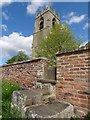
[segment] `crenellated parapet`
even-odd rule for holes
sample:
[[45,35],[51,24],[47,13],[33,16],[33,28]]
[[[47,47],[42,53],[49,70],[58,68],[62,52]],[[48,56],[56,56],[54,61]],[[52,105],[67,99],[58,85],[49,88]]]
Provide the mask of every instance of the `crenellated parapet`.
[[36,14],[36,19],[42,15],[46,12],[49,11],[53,14],[55,15],[53,16],[56,16],[59,20],[60,18],[60,14],[56,14],[56,9],[54,7],[53,11],[50,6],[50,3],[47,4],[49,5],[45,8],[44,6],[41,11],[37,11]]

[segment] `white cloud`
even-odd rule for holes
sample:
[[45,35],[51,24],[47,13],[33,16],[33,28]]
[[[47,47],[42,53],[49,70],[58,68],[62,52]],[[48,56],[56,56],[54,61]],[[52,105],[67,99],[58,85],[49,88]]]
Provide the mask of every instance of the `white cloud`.
[[86,42],[81,43],[80,47],[81,47],[85,46],[88,42],[89,41],[84,41]]
[[9,18],[9,16],[5,13],[7,12],[2,12],[2,17],[6,20],[10,19]]
[[74,13],[76,12],[71,12],[66,15],[63,15],[62,17],[63,19],[67,19],[76,14]]
[[6,31],[7,31],[7,25],[3,24],[1,26],[0,24],[0,29]]
[[69,13],[65,16],[61,17],[65,20],[62,21],[70,25],[74,23],[79,23],[85,19],[86,15],[85,14],[81,15],[76,15],[76,13],[75,12],[71,12]]
[[0,3],[0,5],[1,7],[12,3],[14,1],[12,0],[2,0]]
[[4,36],[0,38],[0,48],[2,48],[2,54],[0,56],[2,56],[2,59],[6,60],[6,61],[12,57],[13,56],[17,54],[19,50],[22,50],[26,52],[26,54],[30,55],[31,53],[32,43],[33,39],[33,35],[26,37],[24,36],[20,33],[12,32],[14,33],[12,33],[8,36]]
[[38,3],[36,0],[32,0],[31,2],[32,3],[28,5],[27,8],[27,13],[30,14],[35,14],[37,10],[45,5],[47,5],[47,3],[45,2],[42,1],[44,0],[40,0]]
[[66,23],[70,25],[70,24],[75,23],[80,23],[83,19],[84,21],[84,19],[86,15],[82,15],[80,16],[73,16],[68,20],[66,20]]
[[86,23],[83,28],[83,30],[88,29],[86,28],[90,28],[90,23]]
[[88,24],[87,22],[83,28],[84,31],[87,27],[88,29]]
[[76,13],[72,12],[68,14],[68,16],[72,16]]

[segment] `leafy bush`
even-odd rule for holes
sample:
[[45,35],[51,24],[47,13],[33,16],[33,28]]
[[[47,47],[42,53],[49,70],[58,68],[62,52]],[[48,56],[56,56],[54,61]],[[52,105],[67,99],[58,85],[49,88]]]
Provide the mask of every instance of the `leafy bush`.
[[30,59],[28,55],[24,52],[23,51],[19,51],[19,53],[15,56],[9,59],[6,63],[9,64],[16,62],[27,60],[29,60]]
[[22,89],[18,86],[12,83],[7,80],[2,80],[2,118],[18,118],[20,114],[17,110],[11,110],[11,100],[13,91]]

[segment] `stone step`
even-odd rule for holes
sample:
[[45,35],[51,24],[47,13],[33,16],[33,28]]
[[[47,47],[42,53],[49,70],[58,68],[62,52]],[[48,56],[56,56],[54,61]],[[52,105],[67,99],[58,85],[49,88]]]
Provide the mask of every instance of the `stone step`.
[[55,92],[54,89],[54,85],[53,87],[51,83],[43,83],[43,84],[40,82],[36,82],[35,87],[35,89],[39,89],[38,88],[47,92],[44,93],[49,94],[51,94]]
[[52,92],[52,94],[46,90],[45,89],[41,89],[37,88],[39,89],[24,90],[18,91],[14,91],[12,95],[12,107],[15,107],[20,111],[27,106],[38,105],[40,105],[51,101],[56,99],[55,93],[54,95]]
[[12,95],[12,107],[15,107],[19,109],[17,110],[22,110],[25,106],[29,106],[37,104],[41,104],[42,100],[41,102],[41,99],[43,95],[43,91],[39,91],[38,89],[38,91],[33,89],[32,90],[28,90],[14,91]]
[[72,105],[68,103],[66,103],[59,101],[54,101],[51,103],[49,103],[41,105],[29,107],[25,108],[25,112],[24,110],[23,115],[22,117],[25,118],[69,118],[73,117],[74,113],[74,110]]
[[50,84],[54,85],[59,82],[56,80],[44,79],[38,79],[37,82],[39,82],[43,84],[44,83],[52,83]]
[[74,114],[73,111],[73,106],[71,104],[59,101],[56,100],[56,98],[55,94],[51,93],[53,94],[47,93],[49,94],[44,93],[46,92],[45,89],[33,89],[29,90],[15,91],[14,90],[12,97],[12,107],[15,107],[16,108],[21,112],[22,118],[69,118]]

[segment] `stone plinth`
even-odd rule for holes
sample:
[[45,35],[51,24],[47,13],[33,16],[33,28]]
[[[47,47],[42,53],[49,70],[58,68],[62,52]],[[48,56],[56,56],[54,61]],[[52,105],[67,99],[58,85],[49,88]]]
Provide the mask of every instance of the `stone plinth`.
[[58,101],[54,101],[54,102],[41,105],[37,106],[29,107],[25,108],[25,112],[24,110],[25,113],[23,114],[24,116],[22,117],[29,118],[71,118],[74,114],[73,110],[73,106],[71,104]]

